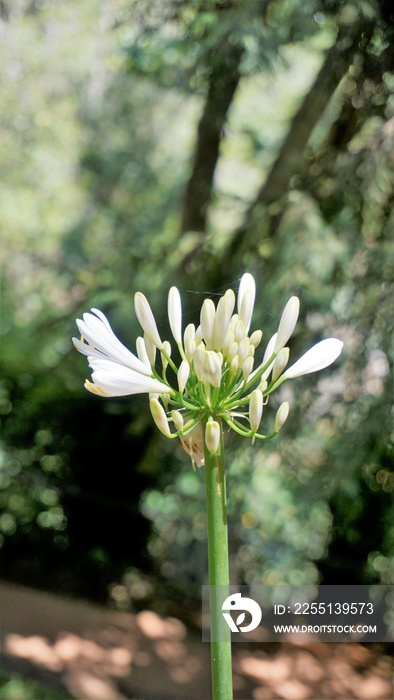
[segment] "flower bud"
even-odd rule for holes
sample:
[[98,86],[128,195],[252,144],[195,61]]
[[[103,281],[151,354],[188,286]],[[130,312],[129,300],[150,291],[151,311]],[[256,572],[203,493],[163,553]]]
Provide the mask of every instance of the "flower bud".
[[213,338],[215,318],[215,305],[211,299],[205,299],[202,306],[201,310],[200,319],[202,334],[208,349],[213,349]]
[[189,323],[185,329],[184,334],[184,342],[185,344],[190,341],[195,341],[196,331],[195,332],[195,327],[193,323]]
[[246,359],[243,363],[242,368],[244,379],[245,382],[247,382],[253,369],[254,359],[254,358],[249,356]]
[[253,312],[254,302],[254,297],[252,294],[251,290],[247,289],[243,297],[241,306],[239,310],[239,314],[245,326],[246,333],[248,332],[250,325]]
[[230,320],[229,328],[233,333],[237,322],[239,319],[239,315],[237,314],[233,314]]
[[168,315],[170,327],[174,338],[177,344],[182,343],[182,315],[181,298],[178,289],[174,286],[169,290],[168,301]]
[[230,372],[231,376],[233,376],[237,373],[239,366],[239,362],[238,357],[236,354],[231,361],[230,364]]
[[196,348],[195,335],[195,328],[194,324],[189,324],[186,328],[184,334],[184,348],[187,361],[190,363],[193,359]]
[[277,356],[275,359],[272,370],[272,381],[276,381],[276,379],[280,376],[287,365],[289,358],[289,352],[290,352],[288,347],[284,347],[279,351]]
[[209,419],[206,425],[205,434],[205,443],[208,450],[211,454],[215,454],[218,449],[220,441],[220,427],[219,423],[211,419]]
[[227,353],[227,360],[230,364],[232,360],[237,354],[238,352],[238,343],[234,341],[230,346]]
[[157,348],[156,347],[149,337],[145,334],[144,335],[144,341],[147,353],[151,367],[155,366]]
[[185,345],[184,347],[186,359],[187,359],[189,363],[191,363],[194,357],[194,356],[196,349],[196,343],[193,341],[188,341]]
[[282,403],[278,410],[276,414],[274,429],[274,432],[277,433],[282,427],[287,419],[289,412],[289,403],[287,402],[283,402],[285,403]]
[[172,411],[171,412],[171,416],[174,424],[178,431],[182,431],[184,424],[184,420],[182,415],[180,411],[174,410]]
[[160,338],[152,310],[147,299],[141,292],[136,292],[134,299],[135,313],[140,324],[146,334],[152,341],[156,347],[161,348],[163,344]]
[[285,345],[292,334],[298,318],[300,302],[297,296],[293,296],[288,301],[283,311],[280,321],[274,351],[277,352]]
[[[172,350],[169,341],[164,341],[162,348],[168,357],[171,357],[171,354]],[[166,369],[168,365],[168,361],[166,357],[162,351],[161,356],[163,368],[164,369]]]
[[230,347],[234,341],[234,335],[233,331],[229,328],[228,333],[227,331],[226,337],[223,343],[222,350],[226,356]]
[[239,319],[236,323],[234,328],[234,332],[235,340],[238,342],[245,337],[246,333],[246,328],[244,323],[242,319]]
[[[271,338],[268,343],[262,360],[261,367],[264,367],[272,356],[273,354],[277,338],[277,332]],[[272,370],[272,362],[264,372],[261,379],[267,379]]]
[[136,348],[138,357],[144,364],[145,365],[151,369],[151,364],[148,355],[144,339],[142,337],[138,337],[136,343]]
[[214,326],[213,341],[213,348],[219,351],[222,347],[229,329],[230,320],[235,304],[235,296],[233,291],[229,289],[219,301],[216,311]]
[[249,353],[249,340],[247,336],[243,336],[245,337],[239,342],[238,347],[238,355],[240,364],[242,365],[245,359],[248,357]]
[[196,346],[197,346],[202,342],[203,338],[203,334],[202,330],[201,325],[199,325],[196,330],[195,333],[195,338]]
[[252,333],[252,334],[249,339],[250,344],[254,346],[255,348],[260,344],[263,334],[262,330],[257,330]]
[[168,408],[171,397],[169,393],[164,393],[161,395],[161,399],[166,410],[168,410]]
[[245,325],[246,333],[249,329],[254,305],[256,289],[253,276],[249,273],[245,273],[241,279],[237,299],[237,305],[238,313]]
[[170,430],[168,420],[165,411],[163,407],[156,398],[150,398],[150,407],[151,413],[155,423],[158,428],[166,437],[172,437]]
[[194,354],[193,360],[194,370],[196,374],[198,381],[202,381],[204,378],[203,369],[205,354],[206,352],[204,344],[201,342],[197,347]]
[[182,361],[178,370],[177,381],[178,381],[179,393],[183,393],[184,390],[189,377],[190,371],[190,367],[188,362],[185,360]]
[[203,375],[204,379],[208,381],[213,387],[218,388],[220,387],[222,374],[222,362],[220,354],[213,351],[205,351],[203,363]]
[[316,344],[301,357],[297,362],[287,369],[283,376],[287,379],[293,378],[324,369],[335,361],[341,353],[343,346],[343,342],[335,338],[331,338],[320,341]]
[[252,392],[250,397],[249,406],[249,417],[250,425],[252,432],[256,432],[258,429],[261,421],[263,410],[263,396],[261,390],[257,389]]

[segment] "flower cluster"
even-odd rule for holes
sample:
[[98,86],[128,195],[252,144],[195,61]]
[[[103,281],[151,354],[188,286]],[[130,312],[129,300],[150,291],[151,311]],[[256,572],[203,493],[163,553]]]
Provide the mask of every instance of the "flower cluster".
[[199,326],[190,323],[183,331],[181,298],[177,287],[170,288],[168,299],[168,317],[171,330],[179,355],[179,363],[174,363],[170,341],[162,341],[150,306],[145,296],[138,291],[135,296],[135,312],[144,334],[136,340],[136,356],[122,344],[113,332],[105,315],[96,308],[76,321],[82,339],[73,338],[73,342],[77,350],[87,356],[92,372],[92,381],[86,380],[85,386],[89,391],[104,397],[122,396],[143,393],[149,393],[151,413],[158,428],[168,438],[179,437],[184,448],[199,467],[204,464],[204,443],[211,454],[217,453],[220,441],[220,420],[224,420],[237,434],[253,439],[268,439],[276,435],[286,420],[289,412],[289,404],[284,401],[277,411],[273,428],[268,434],[260,433],[260,427],[264,409],[272,393],[286,380],[323,369],[335,361],[341,352],[343,343],[335,338],[326,339],[316,344],[289,368],[289,349],[286,345],[295,327],[299,312],[299,299],[291,296],[283,311],[277,331],[267,344],[261,362],[255,363],[256,350],[262,339],[262,330],[256,330],[249,335],[255,297],[255,282],[251,274],[245,273],[241,279],[237,297],[231,289],[227,290],[216,306],[210,298],[202,303]]

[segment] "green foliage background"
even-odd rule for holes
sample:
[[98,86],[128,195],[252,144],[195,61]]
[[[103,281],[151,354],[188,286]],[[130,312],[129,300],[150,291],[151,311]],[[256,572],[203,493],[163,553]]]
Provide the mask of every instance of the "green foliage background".
[[169,444],[153,430],[145,396],[101,401],[83,390],[87,362],[71,348],[76,318],[93,306],[104,310],[121,339],[132,348],[139,331],[133,310],[133,293],[139,289],[148,296],[165,337],[167,289],[175,282],[182,290],[185,323],[196,321],[204,294],[220,294],[247,270],[255,274],[258,290],[254,321],[267,340],[275,330],[283,307],[291,293],[301,296],[301,315],[290,351],[295,358],[322,337],[339,336],[346,345],[340,361],[326,372],[285,384],[278,400],[290,400],[292,414],[281,435],[269,445],[251,447],[228,436],[228,482],[233,582],[347,583],[394,582],[392,400],[393,164],[393,24],[388,3],[296,1],[126,0],[59,2],[55,0],[0,2],[0,31],[4,48],[2,62],[0,163],[4,181],[0,193],[2,240],[0,535],[0,572],[5,578],[113,603],[124,608],[148,603],[157,609],[194,598],[206,576],[203,470],[193,471],[180,446]]

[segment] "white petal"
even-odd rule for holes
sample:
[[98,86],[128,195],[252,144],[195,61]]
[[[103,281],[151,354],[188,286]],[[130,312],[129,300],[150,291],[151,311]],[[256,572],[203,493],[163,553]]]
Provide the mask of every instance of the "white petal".
[[[98,359],[95,357],[88,357],[89,363],[92,369],[93,388],[97,388],[109,396],[122,396],[143,393],[168,393],[170,390],[168,386],[152,377],[148,377],[120,364],[107,360]],[[92,390],[91,386],[87,386],[88,390]]]
[[319,342],[304,354],[297,362],[287,369],[283,376],[288,379],[324,369],[335,361],[341,353],[343,346],[343,342],[335,338],[330,338]]
[[108,356],[104,354],[96,348],[73,336],[72,341],[74,346],[80,353],[86,355],[84,356],[89,356],[96,357],[104,359],[108,359]]

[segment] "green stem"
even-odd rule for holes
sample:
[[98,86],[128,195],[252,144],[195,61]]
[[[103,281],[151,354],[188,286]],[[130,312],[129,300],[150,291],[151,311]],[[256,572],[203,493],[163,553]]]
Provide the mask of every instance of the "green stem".
[[207,509],[208,550],[210,597],[211,648],[212,686],[213,700],[233,700],[232,685],[231,633],[227,625],[223,625],[223,617],[220,603],[229,595],[229,569],[225,470],[223,436],[223,425],[220,417],[215,417],[220,426],[221,435],[219,449],[215,455],[211,455],[204,444],[205,458],[205,470]]

